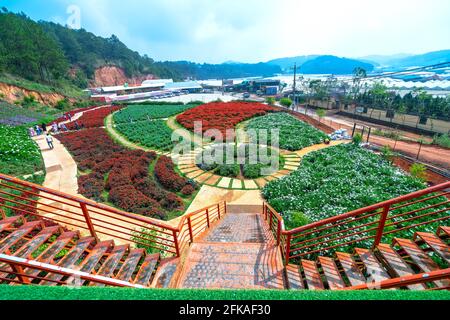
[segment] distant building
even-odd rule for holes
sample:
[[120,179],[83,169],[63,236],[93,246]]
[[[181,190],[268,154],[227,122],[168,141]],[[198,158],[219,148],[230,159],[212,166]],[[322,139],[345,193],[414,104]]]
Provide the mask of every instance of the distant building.
[[194,81],[187,81],[183,82],[180,82],[166,83],[164,87],[164,89],[172,91],[179,90],[187,91],[190,93],[197,93],[202,92],[203,88],[198,82]]

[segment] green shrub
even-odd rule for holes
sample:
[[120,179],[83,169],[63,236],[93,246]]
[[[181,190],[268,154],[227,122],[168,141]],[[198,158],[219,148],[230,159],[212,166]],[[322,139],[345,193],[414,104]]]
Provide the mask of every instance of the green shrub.
[[450,148],[450,136],[447,134],[443,134],[441,135],[435,135],[433,139],[433,144],[435,144],[446,148]]
[[363,138],[361,134],[360,133],[356,133],[353,137],[353,139],[352,139],[354,144],[356,145],[360,145],[362,142]]
[[411,176],[412,176],[423,181],[425,181],[427,180],[426,169],[425,165],[418,163],[413,163],[410,168],[410,172]]
[[292,104],[293,103],[291,99],[287,98],[284,98],[280,99],[280,104],[283,106],[287,108],[290,108]]

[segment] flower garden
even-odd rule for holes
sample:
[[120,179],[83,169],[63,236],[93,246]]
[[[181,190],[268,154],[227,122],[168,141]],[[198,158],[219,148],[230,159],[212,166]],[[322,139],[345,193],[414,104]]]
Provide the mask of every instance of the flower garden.
[[[284,164],[284,158],[280,155],[279,151],[265,146],[261,146],[254,144],[215,144],[196,156],[196,163],[199,168],[205,171],[209,171],[220,176],[236,178],[254,179],[266,175],[271,175],[278,171]],[[273,169],[271,165],[273,161]]]
[[164,120],[148,120],[134,123],[125,124],[125,123],[116,125],[115,129],[127,139],[132,142],[148,148],[166,152],[172,150],[174,144],[172,141],[172,129],[169,128]]
[[[127,149],[115,143],[102,128],[93,128],[80,131],[60,134],[58,138],[72,154],[76,161],[81,174],[78,180],[80,193],[91,199],[109,203],[124,210],[147,216],[157,217],[164,220],[184,212],[185,208],[195,190],[195,185],[188,180],[178,176],[176,188],[164,188],[167,184],[167,177],[172,178],[176,173],[173,166],[168,165],[166,158],[158,158],[154,152],[147,152]],[[153,176],[153,167],[158,168]]]
[[322,143],[324,139],[328,137],[326,134],[310,125],[305,123],[286,113],[272,113],[260,117],[254,118],[248,121],[244,127],[248,130],[256,130],[256,140],[252,141],[259,141],[258,130],[263,129],[268,130],[268,140],[270,141],[271,137],[270,133],[272,129],[279,129],[279,148],[292,151],[300,150],[311,145]]
[[399,169],[393,166],[384,158],[354,144],[346,144],[332,147],[311,153],[305,156],[298,170],[287,176],[266,185],[262,192],[265,199],[278,211],[284,216],[287,228],[293,228],[373,204],[405,194],[425,188],[425,184],[419,179],[404,173]]
[[[42,183],[45,176],[44,166],[41,154],[37,145],[29,136],[25,127],[16,127],[4,125],[0,125],[0,164],[1,172],[13,176],[21,177],[30,175],[26,180],[37,183]],[[39,172],[42,174],[34,174]]]
[[230,102],[226,103],[220,102],[213,102],[196,107],[181,114],[176,117],[177,122],[190,131],[194,131],[194,122],[201,121],[203,134],[210,129],[215,129],[220,131],[225,138],[226,136],[226,129],[234,129],[237,124],[243,121],[258,116],[266,115],[269,112],[275,112],[277,109],[264,104],[247,102]]
[[126,108],[121,110],[114,114],[114,122],[117,124],[127,123],[129,124],[136,121],[146,121],[152,119],[160,119],[167,118],[174,115],[181,113],[187,110],[198,106],[198,104],[155,104],[153,105],[131,105]]

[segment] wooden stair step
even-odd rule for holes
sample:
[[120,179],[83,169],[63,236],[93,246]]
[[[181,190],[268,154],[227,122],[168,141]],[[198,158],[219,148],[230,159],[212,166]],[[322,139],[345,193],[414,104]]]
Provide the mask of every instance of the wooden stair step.
[[[379,244],[377,247],[379,254],[384,258],[386,267],[391,273],[393,277],[401,277],[415,274],[413,270],[410,267],[401,257],[396,251],[387,244]],[[423,290],[427,288],[425,284],[415,284],[407,286],[410,290]]]
[[114,245],[114,241],[110,240],[107,241],[99,242],[92,250],[86,258],[80,263],[79,268],[80,271],[86,272],[90,273],[95,267],[106,252]]
[[373,282],[379,282],[385,280],[390,279],[389,275],[386,271],[383,266],[372,253],[370,250],[361,248],[355,248],[355,251],[358,255],[365,267],[367,276],[367,279]]
[[14,217],[9,217],[5,219],[0,220],[0,232],[12,227],[21,220],[24,220],[24,217],[20,216],[12,216]]
[[366,279],[357,265],[350,254],[342,252],[336,252],[336,256],[343,269],[345,274],[349,281],[352,286],[358,285],[366,283]]
[[421,232],[417,232],[415,235],[415,239],[419,238],[423,240],[431,249],[448,263],[450,263],[450,248],[436,235],[431,233]]
[[136,276],[135,284],[143,285],[145,286],[149,286],[153,273],[154,272],[156,268],[155,268],[160,258],[160,254],[152,254],[146,256]]
[[43,244],[53,235],[59,232],[60,232],[61,228],[58,226],[54,226],[46,228],[45,228],[41,230],[38,234],[31,239],[24,245],[20,248],[17,253],[14,254],[15,256],[25,258],[30,258],[31,254],[35,251]]
[[[71,241],[79,237],[79,232],[69,231],[63,233],[39,255],[36,259],[37,261],[45,263],[52,263],[55,256],[59,254]],[[37,276],[40,272],[39,270],[30,268],[25,269],[25,274]]]
[[[418,267],[424,272],[429,272],[434,271],[440,269],[436,262],[433,261],[415,242],[411,240],[398,238],[394,238],[393,243],[399,245],[407,254]],[[439,287],[446,287],[450,285],[450,280],[440,280],[433,282]]]
[[3,253],[7,251],[29,233],[38,228],[42,227],[42,225],[43,225],[41,221],[35,221],[31,222],[28,222],[13,232],[3,239],[0,243],[0,253]]
[[[96,239],[93,237],[85,237],[78,240],[75,245],[57,264],[58,266],[66,268],[74,268],[75,264],[80,257],[86,250]],[[54,285],[58,284],[54,281],[60,281],[64,276],[59,274],[50,274],[44,279],[55,280],[53,281],[45,281],[41,282],[42,285]]]
[[437,231],[438,232],[436,232],[439,237],[441,237],[445,235],[446,236],[450,237],[450,227],[444,226],[440,226]]
[[299,269],[299,266],[294,264],[288,264],[285,269],[288,287],[290,289],[291,289],[295,290],[304,289],[304,286]]
[[131,281],[131,278],[136,269],[136,267],[144,254],[145,254],[145,250],[143,249],[132,249],[129,253],[125,261],[121,267],[116,277],[115,278],[120,280],[127,281]]
[[[108,257],[102,265],[102,266],[97,273],[97,274],[102,276],[109,277],[113,276],[115,270],[120,261],[125,254],[129,248],[129,245],[121,245],[119,246],[115,246],[111,253],[108,256]],[[94,285],[98,285],[100,284],[96,284]]]
[[[55,233],[61,229],[58,225],[53,227],[45,228],[41,232],[31,239],[18,250],[14,255],[15,257],[25,258],[29,259],[32,253],[36,250],[49,238]],[[6,264],[1,267],[7,270],[11,270],[11,267]],[[0,273],[0,278],[6,277],[9,273]]]
[[302,259],[301,264],[307,285],[309,290],[323,290],[324,286],[320,275],[315,262],[313,261]]
[[333,290],[344,288],[346,286],[344,281],[335,263],[334,259],[327,257],[322,257],[322,256],[318,258],[318,259],[322,268],[325,277],[330,289]]

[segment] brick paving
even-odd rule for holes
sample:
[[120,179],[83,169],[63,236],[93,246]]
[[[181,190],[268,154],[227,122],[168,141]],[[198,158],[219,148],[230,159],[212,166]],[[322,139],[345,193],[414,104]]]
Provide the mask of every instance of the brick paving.
[[237,214],[229,213],[215,226],[210,230],[203,240],[193,244],[188,255],[178,284],[179,288],[207,288],[244,289],[285,289],[281,256],[268,227],[260,214],[251,214],[243,213]]

